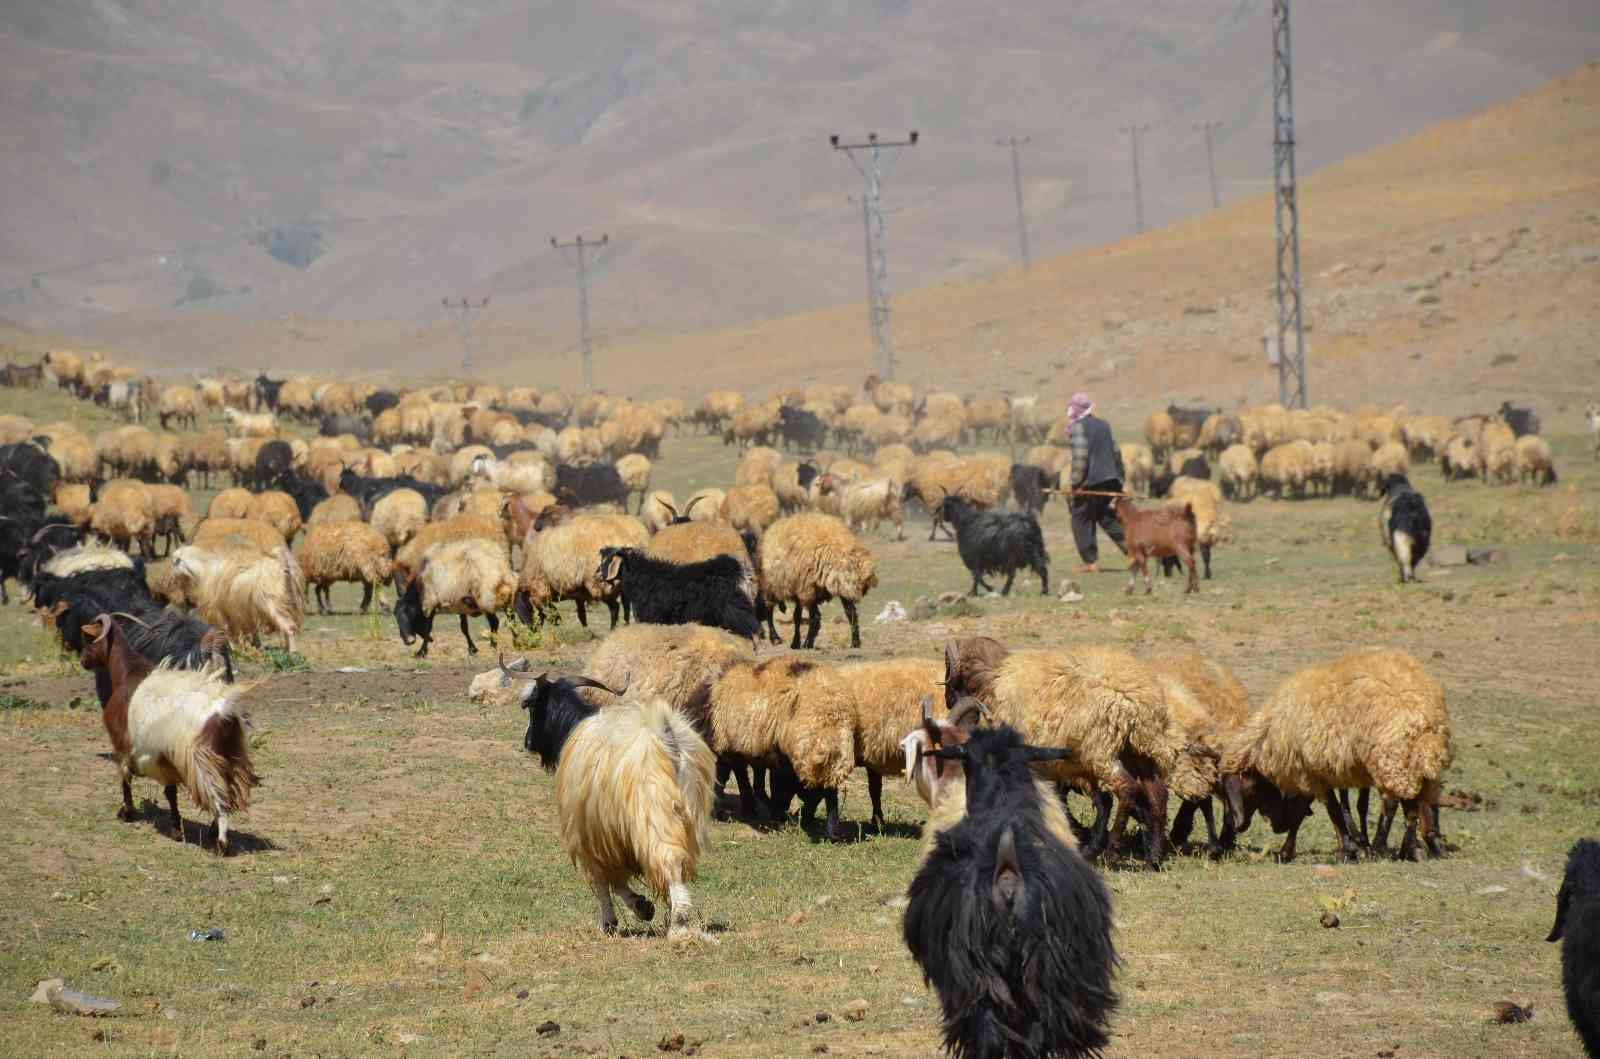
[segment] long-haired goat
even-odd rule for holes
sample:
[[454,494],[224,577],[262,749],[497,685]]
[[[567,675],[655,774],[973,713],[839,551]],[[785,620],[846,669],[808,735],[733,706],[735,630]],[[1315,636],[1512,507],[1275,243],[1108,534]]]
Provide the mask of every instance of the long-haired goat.
[[1112,913],[1108,889],[1095,871],[1045,824],[1042,799],[1029,764],[1066,757],[1067,751],[1026,746],[1014,728],[975,731],[967,742],[934,750],[936,758],[961,762],[966,771],[967,813],[957,824],[938,834],[909,888],[902,935],[912,956],[941,998],[945,1050],[962,1059],[1095,1056],[1109,1043],[1108,1020],[1118,1001],[1111,983],[1117,960],[1111,937]]
[[80,629],[85,642],[80,662],[85,669],[108,674],[112,693],[101,713],[121,774],[122,802],[117,818],[128,822],[135,818],[130,779],[137,774],[163,783],[175,839],[182,841],[184,833],[176,796],[177,785],[185,786],[197,807],[215,816],[215,850],[220,856],[229,853],[228,817],[247,808],[251,789],[259,782],[249,759],[244,719],[235,702],[241,689],[225,685],[218,670],[185,671],[153,666],[130,647],[110,615],[103,615]]
[[1432,519],[1423,496],[1413,488],[1404,474],[1390,475],[1383,485],[1383,496],[1379,512],[1381,540],[1397,564],[1401,584],[1416,580],[1416,566],[1427,555],[1432,531]]
[[1562,941],[1563,984],[1569,1016],[1591,1059],[1600,1059],[1600,844],[1590,838],[1577,842],[1570,851],[1563,881],[1558,894],[1555,924],[1546,940],[1550,942]]
[[649,922],[655,913],[653,903],[627,886],[635,875],[670,905],[669,938],[691,938],[689,884],[695,877],[700,857],[709,846],[714,756],[688,720],[663,701],[625,702],[601,710],[586,703],[577,690],[583,686],[611,690],[587,678],[552,680],[544,673],[524,688],[522,706],[530,712],[524,746],[554,772],[559,834],[567,854],[587,878],[597,898],[601,931],[612,934],[618,925],[612,897],[619,895],[638,918]]
[[954,527],[958,553],[973,578],[972,594],[992,590],[983,580],[984,573],[993,572],[1006,575],[1000,595],[1008,595],[1018,569],[1029,568],[1040,578],[1042,594],[1049,594],[1049,557],[1036,516],[1030,512],[982,510],[961,497],[946,495],[938,506],[938,518]]
[[760,629],[754,599],[756,592],[753,578],[734,556],[722,555],[700,562],[680,564],[651,558],[640,548],[608,546],[601,548],[597,579],[620,587],[620,596],[628,601],[635,621],[652,624],[700,624],[720,628],[753,641]]

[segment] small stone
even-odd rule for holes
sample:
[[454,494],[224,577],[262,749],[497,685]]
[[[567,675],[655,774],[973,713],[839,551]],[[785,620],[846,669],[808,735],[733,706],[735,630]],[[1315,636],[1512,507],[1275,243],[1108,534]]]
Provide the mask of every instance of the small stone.
[[547,1020],[536,1026],[536,1034],[542,1037],[556,1035],[561,1032],[561,1026],[553,1020]]
[[857,1022],[864,1021],[869,1005],[865,999],[857,998],[846,1005],[843,1012],[846,1020]]
[[515,995],[519,1001],[528,999],[530,995],[530,991],[525,989],[518,991]]
[[1508,888],[1506,886],[1496,884],[1483,887],[1475,891],[1476,895],[1485,896],[1500,894],[1507,892]]
[[1437,292],[1430,290],[1426,290],[1419,293],[1414,300],[1415,304],[1422,305],[1432,305],[1441,303],[1441,298]]
[[1338,915],[1331,911],[1324,911],[1320,916],[1319,921],[1322,927],[1329,929],[1334,929],[1340,927],[1340,919]]
[[317,998],[313,995],[309,995],[302,998],[300,1002],[300,1007],[303,1009],[307,1009],[313,1007],[317,1002]]
[[831,1021],[832,1017],[830,1013],[826,1012],[817,1012],[814,1016],[814,1021],[819,1024],[822,1024]]
[[412,1033],[402,1033],[397,1035],[396,1041],[403,1045],[408,1045],[416,1043],[422,1039],[420,1035]]

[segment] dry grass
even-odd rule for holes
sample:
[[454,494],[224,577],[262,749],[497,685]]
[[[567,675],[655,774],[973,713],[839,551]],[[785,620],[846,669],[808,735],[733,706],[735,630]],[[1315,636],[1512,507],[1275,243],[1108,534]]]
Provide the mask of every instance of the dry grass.
[[[464,644],[445,628],[427,666],[408,658],[388,617],[309,617],[304,650],[315,672],[274,674],[252,696],[255,762],[267,779],[244,826],[246,854],[225,861],[157,834],[156,788],[142,784],[143,820],[116,822],[116,783],[86,675],[57,656],[22,607],[0,613],[0,693],[50,705],[0,710],[0,799],[14,808],[0,822],[0,885],[10,897],[0,915],[0,1053],[63,1054],[102,1044],[110,1053],[262,1053],[644,1055],[678,1032],[708,1055],[928,1055],[934,1049],[937,1010],[900,944],[896,904],[915,866],[921,804],[891,783],[888,834],[832,846],[791,826],[772,832],[721,821],[694,896],[721,944],[676,954],[659,935],[597,936],[591,897],[555,844],[549,780],[520,749],[523,714],[466,705]],[[1113,1055],[1551,1055],[1575,1050],[1559,1001],[1556,947],[1543,944],[1564,851],[1600,810],[1600,765],[1588,743],[1593,682],[1587,662],[1600,647],[1600,523],[1594,498],[1600,475],[1578,436],[1555,436],[1561,488],[1446,486],[1427,468],[1415,477],[1434,509],[1440,542],[1507,544],[1507,563],[1437,572],[1401,591],[1377,542],[1374,504],[1351,500],[1238,504],[1212,580],[1192,599],[1165,582],[1153,597],[1123,597],[1120,574],[1079,579],[1087,599],[1064,605],[1022,578],[1010,600],[971,600],[928,621],[881,626],[869,621],[884,604],[966,585],[952,544],[874,539],[884,583],[863,605],[865,651],[852,653],[837,605],[827,608],[822,657],[936,656],[946,636],[983,631],[1026,646],[1110,640],[1149,653],[1183,645],[1232,665],[1256,698],[1296,667],[1360,644],[1392,644],[1416,653],[1447,687],[1459,748],[1446,787],[1482,796],[1481,811],[1444,815],[1453,857],[1421,866],[1378,862],[1332,867],[1333,835],[1318,811],[1290,867],[1269,861],[1277,842],[1258,825],[1241,852],[1221,863],[1181,855],[1162,874],[1112,871],[1124,965]],[[733,452],[706,438],[669,439],[658,474],[675,492],[732,479]],[[25,1003],[35,980],[54,974],[125,1004],[125,1017],[92,1024]],[[575,666],[591,640],[567,620],[532,656],[536,666]],[[1059,505],[1045,515],[1059,583],[1075,560]],[[1517,1027],[1489,1024],[1494,1001],[1531,1002],[1539,1016]],[[863,821],[868,805],[859,772],[846,793],[845,817]],[[1578,539],[1557,539],[1557,520],[1576,505]],[[189,928],[226,929],[226,943],[187,942]],[[845,1022],[841,1009],[858,996],[870,1004],[864,1022]],[[1317,917],[1331,903],[1344,925],[1324,931]]]

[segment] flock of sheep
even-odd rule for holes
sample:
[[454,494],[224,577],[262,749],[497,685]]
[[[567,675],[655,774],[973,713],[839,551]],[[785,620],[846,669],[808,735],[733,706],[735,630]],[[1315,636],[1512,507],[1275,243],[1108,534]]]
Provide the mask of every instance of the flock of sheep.
[[[469,618],[483,616],[494,636],[504,613],[537,625],[557,602],[607,606],[612,627],[575,675],[498,676],[530,717],[523,745],[553,771],[560,841],[595,893],[601,929],[616,929],[615,898],[642,921],[656,912],[633,878],[668,902],[668,937],[697,939],[688,887],[709,851],[711,806],[732,777],[743,814],[783,818],[798,797],[803,825],[825,804],[827,834],[841,833],[838,793],[856,767],[866,769],[873,825],[882,827],[882,780],[904,776],[929,805],[922,861],[910,885],[903,937],[943,1004],[946,1047],[962,1055],[1093,1055],[1106,1045],[1115,1002],[1111,896],[1090,862],[1120,857],[1129,816],[1139,824],[1144,862],[1156,867],[1204,819],[1207,851],[1224,854],[1260,811],[1293,859],[1299,826],[1320,803],[1346,860],[1386,846],[1394,817],[1404,814],[1403,858],[1441,855],[1439,801],[1453,746],[1444,688],[1412,657],[1391,649],[1361,650],[1299,672],[1253,706],[1242,684],[1218,662],[1192,653],[1147,660],[1110,645],[1018,650],[981,635],[949,642],[943,656],[829,664],[792,653],[756,656],[753,639],[778,640],[773,611],[793,607],[793,648],[816,646],[821,603],[838,599],[860,646],[857,605],[878,579],[865,533],[887,521],[903,534],[905,504],[916,501],[953,536],[979,590],[985,573],[1032,569],[1049,590],[1037,510],[1062,486],[1065,420],[1042,402],[926,395],[870,378],[862,401],[849,387],[808,387],[753,404],[733,392],[710,393],[699,406],[464,385],[403,394],[343,383],[268,380],[156,387],[107,364],[52,352],[37,375],[7,373],[10,385],[58,384],[123,409],[134,422],[91,439],[72,426],[0,417],[10,574],[96,681],[130,816],[133,775],[162,783],[179,837],[178,786],[215,819],[215,849],[227,853],[229,817],[245,808],[256,781],[232,682],[232,645],[279,634],[292,652],[311,586],[320,609],[332,583],[361,583],[364,609],[392,582],[397,631],[426,654],[436,614],[455,614],[472,653]],[[1170,409],[1149,419],[1146,446],[1123,446],[1130,488],[1175,497],[1188,513],[1209,572],[1223,498],[1365,490],[1430,453],[1492,482],[1523,461],[1552,478],[1546,445],[1499,416],[1465,431],[1396,410],[1286,412],[1268,407],[1230,415]],[[649,484],[666,433],[700,428],[743,448],[734,483],[679,500]],[[1600,892],[1592,864],[1565,890],[1556,934],[1593,938]],[[234,479],[200,519],[182,485],[225,469]],[[226,433],[156,434],[136,422],[152,411],[167,425],[196,428],[201,411],[221,412]],[[984,434],[1028,449],[1021,459],[952,451]],[[280,431],[286,418],[321,424],[311,441]],[[1368,792],[1381,799],[1377,833],[1368,837]],[[1091,819],[1074,816],[1067,796],[1086,797]]]

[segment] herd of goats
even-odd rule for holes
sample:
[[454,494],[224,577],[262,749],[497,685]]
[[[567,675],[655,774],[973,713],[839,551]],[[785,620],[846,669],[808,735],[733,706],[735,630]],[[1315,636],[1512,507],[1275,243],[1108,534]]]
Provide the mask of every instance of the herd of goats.
[[[804,825],[826,804],[826,834],[839,836],[838,792],[855,768],[866,768],[873,824],[882,827],[882,779],[907,777],[929,807],[923,856],[908,893],[903,939],[943,1004],[945,1046],[961,1056],[1099,1055],[1117,1002],[1110,893],[1091,862],[1119,858],[1129,816],[1140,825],[1143,861],[1154,868],[1204,820],[1207,852],[1223,855],[1259,812],[1284,839],[1279,860],[1293,859],[1298,828],[1319,803],[1331,819],[1341,860],[1386,849],[1394,817],[1404,814],[1401,858],[1439,856],[1442,779],[1454,752],[1444,689],[1414,658],[1394,649],[1362,649],[1294,674],[1257,704],[1216,660],[1186,652],[1148,660],[1109,645],[1017,650],[983,635],[951,640],[942,657],[825,663],[797,653],[753,655],[753,641],[780,642],[773,614],[792,607],[792,649],[817,645],[821,604],[837,598],[860,647],[857,605],[878,580],[866,534],[918,503],[953,540],[977,591],[1030,569],[1050,591],[1039,514],[1069,472],[1064,411],[1039,400],[971,399],[870,380],[864,388],[809,386],[754,403],[731,391],[709,393],[698,406],[465,383],[409,392],[299,379],[160,385],[102,359],[52,351],[39,364],[6,366],[0,385],[61,387],[122,412],[130,422],[90,438],[76,424],[0,416],[0,576],[22,583],[41,618],[93,675],[123,784],[120,817],[133,820],[132,778],[161,783],[180,839],[179,786],[214,820],[214,849],[229,852],[229,818],[247,807],[256,782],[234,680],[233,646],[278,634],[292,652],[310,589],[320,610],[333,583],[362,584],[364,612],[390,583],[398,634],[427,654],[436,614],[456,614],[471,654],[470,617],[540,624],[558,602],[607,606],[612,627],[574,676],[485,674],[529,715],[524,747],[552,771],[560,841],[595,892],[601,929],[616,930],[615,898],[646,922],[656,911],[633,878],[669,902],[668,937],[695,939],[688,886],[707,851],[712,804],[733,777],[742,814],[783,818],[797,797]],[[1128,492],[1167,500],[1157,509],[1118,504],[1133,554],[1209,567],[1224,499],[1380,493],[1386,538],[1406,580],[1427,547],[1426,505],[1403,484],[1412,460],[1438,458],[1451,478],[1554,480],[1549,450],[1526,409],[1456,421],[1376,409],[1287,411],[1274,406],[1227,413],[1169,408],[1148,418],[1144,442],[1122,446]],[[1551,940],[1566,935],[1569,1008],[1592,1050],[1600,1030],[1600,845],[1574,847]],[[734,483],[679,499],[650,485],[651,465],[667,432],[702,429],[742,449]],[[233,480],[198,517],[186,489],[226,471]],[[956,452],[986,435],[1013,455]],[[1086,797],[1093,819],[1075,818],[1067,795]],[[1375,834],[1367,831],[1370,792],[1381,803]],[[319,427],[312,438],[283,428],[290,419]],[[223,431],[200,431],[201,416],[221,415]]]

